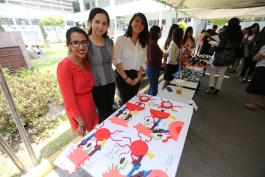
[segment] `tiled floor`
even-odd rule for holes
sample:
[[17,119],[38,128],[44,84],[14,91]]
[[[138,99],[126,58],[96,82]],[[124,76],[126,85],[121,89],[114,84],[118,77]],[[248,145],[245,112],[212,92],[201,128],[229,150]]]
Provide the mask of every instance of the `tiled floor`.
[[247,97],[245,91],[247,84],[238,83],[236,75],[229,75],[230,77],[224,81],[223,87],[219,95],[213,96],[205,94],[204,91],[207,87],[208,81],[207,77],[203,78],[199,93],[194,98],[199,107],[198,111],[194,112],[187,141],[186,141],[176,177],[265,177],[265,110],[250,111],[243,107],[243,103]]

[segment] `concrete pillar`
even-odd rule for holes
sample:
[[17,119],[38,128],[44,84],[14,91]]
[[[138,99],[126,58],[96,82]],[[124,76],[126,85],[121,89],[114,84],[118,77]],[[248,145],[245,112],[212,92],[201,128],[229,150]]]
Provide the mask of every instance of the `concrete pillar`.
[[79,0],[80,12],[84,12],[84,0]]

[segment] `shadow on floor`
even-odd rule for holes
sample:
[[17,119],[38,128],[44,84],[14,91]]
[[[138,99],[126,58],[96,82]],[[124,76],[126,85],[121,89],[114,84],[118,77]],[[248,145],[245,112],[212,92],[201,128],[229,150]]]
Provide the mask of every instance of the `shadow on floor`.
[[208,83],[208,77],[203,78],[199,92],[195,95],[194,99],[200,109],[196,113],[195,111],[191,121],[190,130],[188,134],[188,139],[185,144],[180,163],[178,169],[176,177],[265,177],[265,110],[251,111],[243,107],[243,102],[247,100],[247,95],[245,91],[247,84],[238,83],[238,78],[234,75],[229,75],[229,78],[224,81],[222,90],[219,95],[214,96],[205,94]]

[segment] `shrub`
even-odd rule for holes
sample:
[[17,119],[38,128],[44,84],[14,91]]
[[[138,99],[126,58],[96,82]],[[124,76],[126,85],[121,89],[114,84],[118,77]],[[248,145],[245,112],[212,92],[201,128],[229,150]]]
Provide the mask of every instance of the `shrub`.
[[[15,104],[21,119],[26,129],[31,128],[35,128],[34,126],[37,124],[41,124],[45,121],[40,118],[47,112],[49,108],[49,104],[61,104],[62,101],[57,83],[55,76],[49,73],[44,74],[37,71],[32,70],[28,70],[22,69],[13,74],[9,74],[7,70],[4,70],[4,75]],[[10,111],[6,100],[3,93],[2,89],[0,89],[0,133],[5,135],[10,134],[17,132],[17,129],[14,120]],[[35,133],[37,130],[34,130]]]

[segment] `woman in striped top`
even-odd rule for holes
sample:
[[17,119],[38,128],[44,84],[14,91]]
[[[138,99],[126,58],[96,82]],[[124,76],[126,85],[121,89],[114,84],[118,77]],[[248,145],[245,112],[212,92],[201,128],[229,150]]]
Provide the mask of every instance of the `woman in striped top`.
[[88,60],[90,64],[94,80],[93,96],[100,118],[100,122],[104,121],[109,116],[113,113],[113,108],[112,108],[114,100],[115,90],[115,82],[114,71],[112,67],[112,63],[114,52],[114,47],[113,42],[107,35],[107,31],[110,21],[108,13],[104,9],[100,8],[93,8],[90,12],[88,21],[90,24],[90,28],[88,32],[89,38],[91,42],[90,47],[88,54]]

